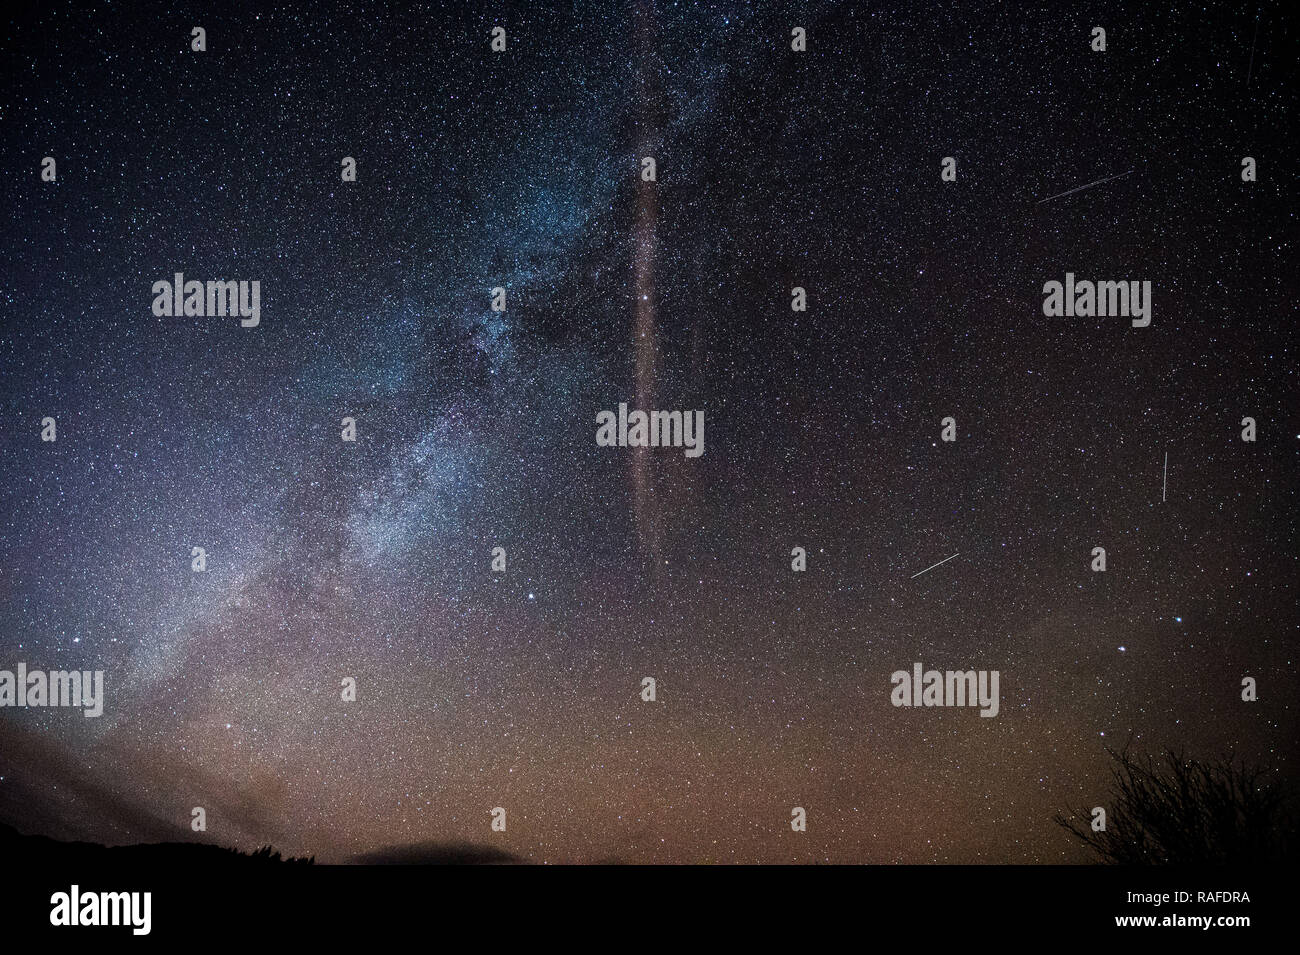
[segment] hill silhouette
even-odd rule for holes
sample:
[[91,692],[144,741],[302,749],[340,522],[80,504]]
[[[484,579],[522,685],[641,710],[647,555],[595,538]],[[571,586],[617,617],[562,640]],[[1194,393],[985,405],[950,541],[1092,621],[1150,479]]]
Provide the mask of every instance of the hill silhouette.
[[[62,841],[39,835],[25,835],[9,825],[0,822],[0,858],[49,867],[89,866],[140,869],[167,865],[188,868],[259,865],[314,865],[316,858],[285,857],[268,845],[250,853],[209,843],[193,842],[164,842],[114,846],[82,841]],[[402,846],[390,846],[355,856],[348,862],[361,865],[474,865],[519,864],[526,860],[498,848],[467,843],[444,843],[428,842]]]
[[356,864],[369,865],[471,865],[518,864],[524,861],[519,857],[495,847],[478,845],[471,843],[439,843],[430,842],[403,846],[390,846],[354,857],[351,861]]
[[306,858],[282,857],[281,853],[269,846],[247,853],[209,843],[191,842],[165,842],[118,846],[107,846],[96,843],[75,841],[66,842],[39,835],[24,835],[11,826],[0,823],[0,858],[44,865],[63,866],[81,865],[127,867],[153,867],[165,865],[196,866],[257,865],[277,864],[314,865],[314,857]]

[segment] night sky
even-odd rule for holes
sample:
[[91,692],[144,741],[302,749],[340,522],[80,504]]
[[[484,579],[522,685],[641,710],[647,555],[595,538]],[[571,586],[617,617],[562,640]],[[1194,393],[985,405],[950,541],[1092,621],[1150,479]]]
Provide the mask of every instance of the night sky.
[[[475,843],[548,862],[1082,862],[1090,858],[1051,819],[1063,807],[1105,805],[1109,746],[1241,757],[1298,776],[1297,603],[1297,343],[1295,32],[1282,4],[684,3],[441,4],[331,12],[329,5],[30,4],[7,17],[0,64],[0,668],[104,670],[104,716],[63,708],[0,708],[0,820],[27,832],[112,843],[194,838],[247,849],[263,844],[330,862],[426,843]],[[705,452],[596,446],[596,414],[629,407],[704,411]],[[1000,671],[1000,711],[891,706],[891,672],[925,668]],[[260,280],[260,325],[230,317],[154,316],[152,285],[182,271],[188,280]],[[1077,279],[1151,281],[1152,319],[1044,316],[1043,283]],[[193,806],[207,809],[207,832],[190,831]]]

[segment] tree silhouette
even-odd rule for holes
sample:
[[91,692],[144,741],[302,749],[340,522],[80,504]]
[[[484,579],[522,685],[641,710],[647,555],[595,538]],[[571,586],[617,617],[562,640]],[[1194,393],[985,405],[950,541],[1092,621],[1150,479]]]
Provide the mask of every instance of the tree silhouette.
[[1278,864],[1293,858],[1296,841],[1295,793],[1292,787],[1268,768],[1250,766],[1230,758],[1204,762],[1167,749],[1158,756],[1136,756],[1125,746],[1123,750],[1107,749],[1114,762],[1105,831],[1092,831],[1090,813],[1071,809],[1056,815],[1053,820],[1098,854],[1105,863],[1127,865],[1241,865]]
[[80,841],[66,842],[39,835],[24,835],[6,823],[0,823],[0,857],[9,860],[24,860],[21,864],[44,865],[54,864],[66,868],[75,866],[116,867],[179,865],[244,866],[251,864],[293,865],[313,865],[316,857],[285,857],[269,844],[249,853],[204,842],[168,842],[110,846]]

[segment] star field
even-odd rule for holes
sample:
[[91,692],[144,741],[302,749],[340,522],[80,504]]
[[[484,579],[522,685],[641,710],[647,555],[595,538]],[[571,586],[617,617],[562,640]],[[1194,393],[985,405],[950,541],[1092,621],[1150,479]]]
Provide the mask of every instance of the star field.
[[[4,37],[0,207],[0,667],[104,669],[108,696],[102,718],[54,708],[0,709],[0,821],[61,838],[117,843],[190,838],[190,807],[206,807],[209,840],[245,848],[263,844],[333,862],[420,843],[486,842],[533,862],[1082,862],[1089,857],[1051,822],[1054,811],[1104,797],[1108,745],[1240,755],[1296,779],[1297,405],[1294,96],[1281,77],[1295,33],[1276,6],[1211,6],[1091,4],[1072,12],[997,4],[633,3],[428,4],[343,11],[281,3],[248,10],[47,3],[13,12]],[[705,410],[706,453],[597,447],[595,413],[618,405]],[[891,706],[889,675],[913,665],[1001,671],[1001,713]],[[174,275],[261,281],[261,322],[151,314],[151,285]],[[1065,276],[1152,281],[1152,320],[1044,317],[1042,283]],[[808,808],[808,832],[790,830],[792,806]],[[1088,48],[1093,24],[1107,28],[1107,52]],[[1241,181],[1241,157],[1258,159],[1258,182]],[[1259,702],[1241,701],[1242,677],[1258,680]],[[808,52],[790,50],[792,27],[807,28]],[[488,829],[495,806],[508,808],[507,831]],[[191,572],[191,547],[206,548],[207,571]],[[807,571],[791,572],[792,547],[807,548]],[[1258,441],[1240,440],[1242,417],[1258,421]],[[44,416],[58,420],[58,441],[40,440]],[[357,442],[339,440],[343,417],[357,420]],[[189,49],[191,27],[206,29],[207,51]],[[356,182],[339,179],[343,156],[356,157]],[[490,572],[493,547],[506,549],[507,572]],[[794,286],[807,289],[808,311],[790,310]],[[40,180],[43,156],[57,158],[57,180]],[[657,679],[657,702],[639,698],[644,676]]]

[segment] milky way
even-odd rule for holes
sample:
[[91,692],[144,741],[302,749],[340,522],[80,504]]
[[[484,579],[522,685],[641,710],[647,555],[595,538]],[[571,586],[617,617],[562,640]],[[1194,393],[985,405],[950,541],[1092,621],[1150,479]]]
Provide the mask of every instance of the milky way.
[[[55,708],[0,709],[0,821],[47,835],[112,843],[191,838],[191,808],[206,808],[208,841],[346,860],[390,846],[473,841],[534,861],[1077,862],[1087,858],[1051,820],[1057,809],[1104,799],[1108,745],[1242,756],[1296,777],[1297,405],[1294,100],[1281,78],[1295,33],[1276,5],[1246,8],[1101,4],[1066,13],[998,5],[634,3],[442,5],[332,13],[322,4],[228,11],[36,5],[11,17],[3,43],[0,330],[0,666],[105,671],[105,715]],[[707,452],[596,447],[595,414],[619,406],[705,411]],[[913,666],[1000,671],[1001,712],[893,707],[889,674]],[[1043,283],[1066,275],[1152,281],[1153,319],[1043,316]],[[261,320],[153,315],[151,286],[172,275],[261,281]],[[1093,24],[1107,28],[1107,51],[1089,49]],[[1241,181],[1242,156],[1258,160],[1258,182]],[[789,827],[794,806],[808,809],[807,833]],[[1258,441],[1240,440],[1242,417],[1257,420]],[[510,813],[506,832],[488,828],[496,806]],[[190,50],[191,27],[206,29],[207,51]],[[357,159],[356,182],[340,180],[342,157]],[[1259,701],[1242,702],[1244,676],[1258,681]]]

